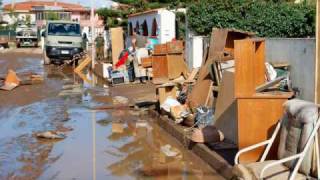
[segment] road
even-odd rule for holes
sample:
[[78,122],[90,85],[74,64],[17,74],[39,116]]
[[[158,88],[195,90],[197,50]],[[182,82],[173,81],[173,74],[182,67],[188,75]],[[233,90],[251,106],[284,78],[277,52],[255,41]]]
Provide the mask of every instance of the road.
[[[94,111],[92,107],[115,104],[115,96],[125,96],[131,101],[137,101],[152,97],[155,89],[148,84],[138,85],[131,87],[111,87],[94,80],[94,76],[89,73],[84,75],[87,79],[99,83],[87,82],[74,74],[70,66],[61,71],[55,66],[42,66],[42,58],[39,49],[28,48],[24,50],[12,50],[0,53],[0,76],[5,75],[8,69],[13,69],[19,74],[30,72],[38,73],[44,75],[45,79],[44,83],[36,85],[21,86],[9,92],[0,91],[0,179],[55,179],[59,180],[78,179],[171,179],[223,179],[215,171],[197,157],[188,151],[162,129],[153,123],[153,119],[143,110],[123,110],[119,109],[102,111]],[[61,141],[37,139],[35,133],[49,130],[64,132],[67,137]],[[171,146],[176,154],[171,157],[162,149]]]

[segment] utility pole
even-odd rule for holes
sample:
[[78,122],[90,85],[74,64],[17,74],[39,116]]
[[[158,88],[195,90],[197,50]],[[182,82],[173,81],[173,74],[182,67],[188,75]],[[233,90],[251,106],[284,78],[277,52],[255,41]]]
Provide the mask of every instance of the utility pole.
[[315,68],[315,103],[319,104],[320,102],[320,61],[320,45],[319,43],[320,31],[319,27],[320,23],[320,19],[319,15],[320,9],[320,0],[317,0],[316,5],[316,51]]
[[92,48],[92,52],[91,56],[92,60],[92,69],[94,69],[95,63],[95,0],[91,0],[91,19],[90,17],[91,21],[91,36]]

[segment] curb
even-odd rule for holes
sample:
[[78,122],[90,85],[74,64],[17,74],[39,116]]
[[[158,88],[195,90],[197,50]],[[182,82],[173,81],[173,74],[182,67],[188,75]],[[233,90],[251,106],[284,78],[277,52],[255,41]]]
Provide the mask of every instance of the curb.
[[177,139],[183,146],[187,148],[217,171],[222,176],[227,179],[231,179],[232,177],[232,168],[233,168],[224,158],[214,151],[213,151],[206,146],[206,145],[198,143],[194,143],[192,142],[184,136],[184,131],[182,127],[177,125],[171,120],[167,117],[165,116],[161,116],[158,112],[154,110],[149,110],[149,114],[156,119],[156,123],[167,132]]

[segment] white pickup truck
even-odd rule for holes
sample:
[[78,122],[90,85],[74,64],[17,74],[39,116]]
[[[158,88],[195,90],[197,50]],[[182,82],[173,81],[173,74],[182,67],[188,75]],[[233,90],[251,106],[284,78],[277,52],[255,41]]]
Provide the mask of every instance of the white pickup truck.
[[18,48],[24,46],[29,46],[38,47],[38,42],[37,27],[34,25],[19,24],[16,29],[16,45]]

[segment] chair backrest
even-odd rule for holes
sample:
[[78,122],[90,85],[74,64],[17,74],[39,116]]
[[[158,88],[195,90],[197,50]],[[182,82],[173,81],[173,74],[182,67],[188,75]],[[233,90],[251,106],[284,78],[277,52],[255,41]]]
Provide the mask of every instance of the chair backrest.
[[[287,101],[284,105],[285,113],[282,122],[280,136],[280,140],[278,150],[278,158],[281,159],[297,154],[303,151],[306,144],[311,134],[318,119],[319,115],[319,106],[313,103],[296,99]],[[299,172],[306,175],[310,175],[312,158],[312,152],[313,148],[310,148],[307,152],[305,156],[299,169]],[[290,162],[285,163],[286,166],[292,169],[296,161],[295,160]],[[313,145],[310,146],[313,147]]]

